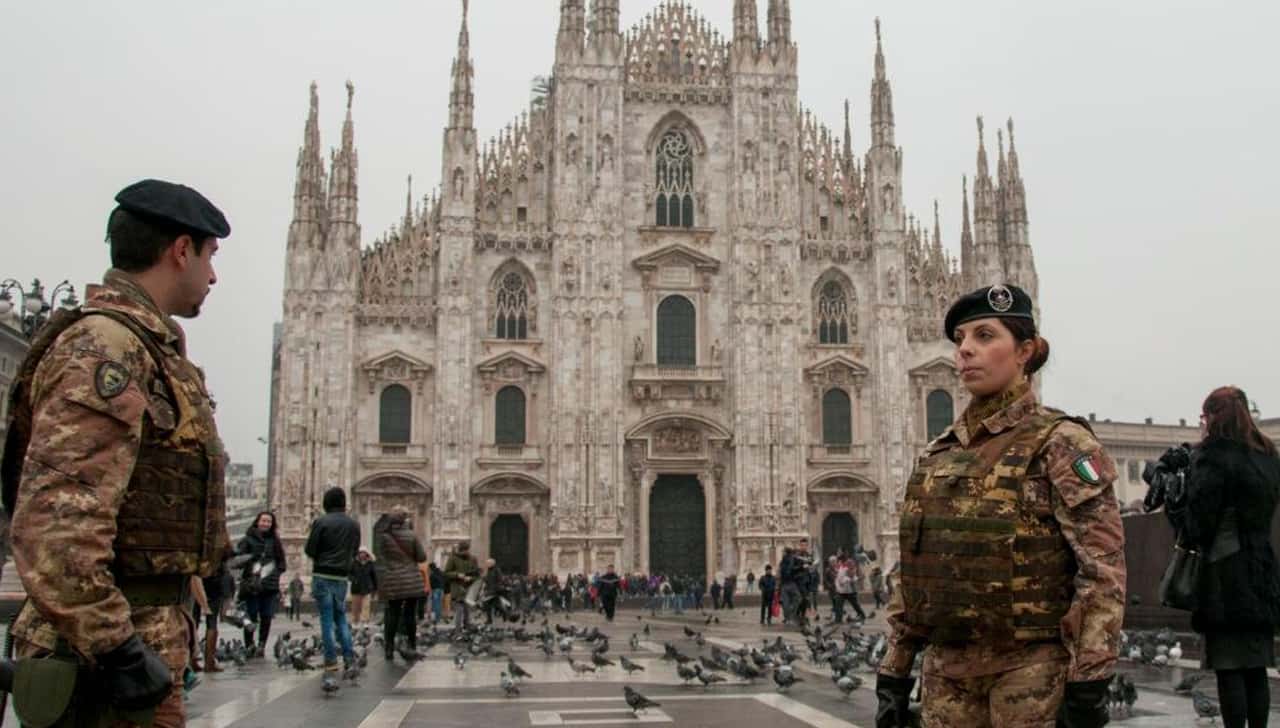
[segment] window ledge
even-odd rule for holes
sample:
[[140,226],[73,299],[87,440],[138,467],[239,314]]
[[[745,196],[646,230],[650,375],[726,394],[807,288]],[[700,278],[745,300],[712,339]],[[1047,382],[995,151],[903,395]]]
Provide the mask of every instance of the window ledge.
[[424,467],[429,464],[428,446],[418,443],[365,443],[362,448],[360,458],[362,465],[383,467],[388,466],[401,466]]
[[481,446],[479,455],[476,459],[476,464],[481,467],[492,467],[501,468],[522,467],[529,470],[541,468],[545,461],[538,445],[526,444],[505,445],[489,444]]
[[809,445],[808,463],[814,465],[846,465],[851,464],[864,465],[870,463],[870,455],[869,446],[864,443],[855,443],[848,445]]

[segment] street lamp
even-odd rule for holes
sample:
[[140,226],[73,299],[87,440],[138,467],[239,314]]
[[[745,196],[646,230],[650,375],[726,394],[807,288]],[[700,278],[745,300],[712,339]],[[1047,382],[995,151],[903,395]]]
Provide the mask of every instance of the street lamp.
[[[23,334],[30,339],[48,319],[55,305],[67,309],[75,308],[79,303],[74,286],[66,279],[55,286],[46,301],[44,287],[37,277],[26,289],[15,279],[7,279],[0,283],[0,316],[12,315],[19,320]],[[16,306],[12,296],[15,290],[19,299]]]
[[1261,413],[1256,401],[1251,400],[1249,412],[1253,420],[1257,422],[1261,420]]

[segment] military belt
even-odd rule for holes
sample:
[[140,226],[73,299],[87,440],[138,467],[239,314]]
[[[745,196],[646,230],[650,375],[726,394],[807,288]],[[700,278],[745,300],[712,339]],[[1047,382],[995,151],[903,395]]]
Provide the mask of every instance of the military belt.
[[190,598],[190,575],[173,576],[167,575],[152,577],[127,577],[117,579],[117,585],[131,606],[167,606],[183,604]]

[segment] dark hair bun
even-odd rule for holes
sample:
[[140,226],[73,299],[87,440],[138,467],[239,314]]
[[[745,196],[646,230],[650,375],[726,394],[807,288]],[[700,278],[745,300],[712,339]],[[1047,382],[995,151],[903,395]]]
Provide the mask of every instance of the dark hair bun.
[[1049,357],[1050,351],[1050,346],[1048,341],[1041,336],[1037,335],[1034,340],[1034,344],[1035,348],[1030,358],[1024,367],[1024,371],[1027,376],[1033,375],[1041,369],[1046,363]]

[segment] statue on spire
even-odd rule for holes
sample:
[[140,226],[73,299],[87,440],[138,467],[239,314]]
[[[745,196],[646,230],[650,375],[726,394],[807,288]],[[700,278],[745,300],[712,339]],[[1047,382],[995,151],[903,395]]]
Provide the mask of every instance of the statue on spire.
[[349,78],[346,82],[347,98],[347,110],[351,111],[354,92],[354,84]]

